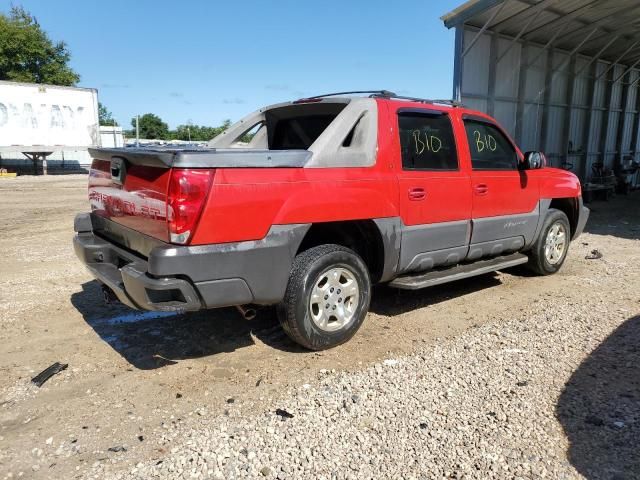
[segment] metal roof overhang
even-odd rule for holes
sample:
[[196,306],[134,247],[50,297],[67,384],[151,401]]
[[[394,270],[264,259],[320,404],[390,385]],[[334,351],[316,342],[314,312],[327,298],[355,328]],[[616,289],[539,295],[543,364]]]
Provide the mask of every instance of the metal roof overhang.
[[[447,28],[467,25],[480,29],[477,36],[486,31],[493,32],[520,40],[555,48],[632,68],[640,64],[640,0],[470,0],[441,18]],[[473,48],[474,40],[465,49],[463,56]]]

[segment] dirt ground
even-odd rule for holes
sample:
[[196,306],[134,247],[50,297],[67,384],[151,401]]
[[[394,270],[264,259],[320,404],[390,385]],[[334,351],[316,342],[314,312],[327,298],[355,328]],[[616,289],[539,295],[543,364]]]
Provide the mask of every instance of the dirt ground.
[[[371,311],[361,331],[347,344],[327,352],[313,353],[301,350],[282,333],[272,309],[261,310],[256,320],[246,321],[233,309],[181,315],[141,314],[120,306],[104,306],[99,286],[77,260],[71,247],[74,214],[88,210],[84,175],[0,178],[0,478],[85,478],[97,462],[113,462],[115,470],[164,456],[168,447],[160,438],[174,423],[189,422],[194,415],[220,415],[242,403],[244,410],[259,409],[261,404],[317,377],[320,369],[358,370],[380,359],[412,351],[418,343],[432,343],[486,322],[509,318],[543,296],[559,295],[578,302],[590,293],[588,279],[601,274],[598,261],[584,259],[596,247],[608,262],[623,261],[640,248],[640,193],[591,204],[592,214],[586,232],[571,248],[564,270],[552,277],[533,277],[517,269],[414,292],[402,292],[383,287],[375,288]],[[640,312],[638,301],[637,275],[630,279],[597,283],[597,288],[609,289],[612,308],[619,302],[635,306],[634,315]],[[69,368],[38,389],[29,383],[32,377],[55,361],[69,364]],[[114,447],[124,447],[126,451],[108,451]]]

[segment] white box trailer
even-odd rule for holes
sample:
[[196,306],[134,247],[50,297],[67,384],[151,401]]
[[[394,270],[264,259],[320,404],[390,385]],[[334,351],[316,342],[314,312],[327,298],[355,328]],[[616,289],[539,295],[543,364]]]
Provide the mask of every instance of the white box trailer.
[[97,89],[55,86],[50,85],[0,81],[0,156],[22,154],[34,162],[34,170],[41,161],[46,174],[46,158],[55,153],[61,154],[64,160],[64,151],[86,152],[87,148],[100,146]]
[[124,147],[124,135],[123,128],[119,126],[99,126],[100,139],[100,143],[103,148],[117,148]]

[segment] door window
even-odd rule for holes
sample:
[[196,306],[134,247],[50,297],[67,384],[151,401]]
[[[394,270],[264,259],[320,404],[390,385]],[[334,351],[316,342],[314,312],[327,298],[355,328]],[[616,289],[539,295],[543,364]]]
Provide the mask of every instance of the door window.
[[518,157],[516,151],[511,143],[501,131],[496,127],[488,123],[472,120],[465,120],[464,122],[471,155],[472,168],[475,170],[517,170],[518,164]]
[[399,112],[399,130],[403,170],[457,170],[458,164],[453,133],[451,123],[447,115],[423,113],[413,112]]

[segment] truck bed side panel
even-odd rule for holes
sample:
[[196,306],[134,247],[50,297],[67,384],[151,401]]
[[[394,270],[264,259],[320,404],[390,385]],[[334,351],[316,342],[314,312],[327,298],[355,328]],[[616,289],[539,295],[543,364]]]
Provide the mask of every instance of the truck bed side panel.
[[395,180],[390,173],[381,173],[374,167],[369,168],[311,169],[218,169],[198,228],[192,242],[193,245],[262,239],[273,225],[279,225],[376,218],[397,216],[395,197]]

